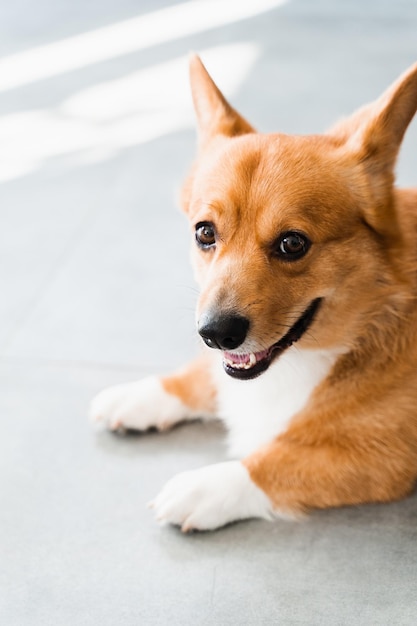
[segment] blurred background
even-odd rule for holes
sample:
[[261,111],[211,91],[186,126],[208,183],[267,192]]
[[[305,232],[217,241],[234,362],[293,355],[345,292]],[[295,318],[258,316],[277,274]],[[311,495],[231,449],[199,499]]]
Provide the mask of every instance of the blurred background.
[[[222,430],[214,425],[193,425],[164,434],[122,438],[94,431],[86,420],[89,400],[101,387],[178,366],[198,350],[193,311],[196,293],[188,261],[188,228],[176,205],[176,194],[195,152],[194,119],[188,87],[187,57],[190,51],[199,52],[217,83],[238,110],[262,132],[317,133],[378,95],[417,58],[417,3],[413,0],[207,0],[176,2],[165,0],[37,0],[0,1],[0,418],[4,430],[0,443],[0,620],[6,624],[316,624],[415,624],[415,592],[415,498],[397,505],[317,514],[307,526],[256,522],[233,526],[220,533],[185,538],[173,529],[159,529],[143,506],[173,473],[224,458]],[[416,184],[417,124],[412,123],[397,166],[400,185]]]

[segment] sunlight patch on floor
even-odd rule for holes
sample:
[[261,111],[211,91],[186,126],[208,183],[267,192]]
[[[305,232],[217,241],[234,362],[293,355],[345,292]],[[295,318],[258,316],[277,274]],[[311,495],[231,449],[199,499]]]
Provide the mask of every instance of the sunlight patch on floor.
[[97,63],[212,29],[255,16],[283,4],[288,0],[194,0],[165,8],[55,42],[34,48],[0,59],[0,92],[45,79]]
[[[40,168],[51,159],[59,157],[67,158],[67,165],[74,166],[110,159],[121,149],[150,141],[166,134],[192,127],[194,123],[188,79],[188,57],[185,56],[135,72],[123,78],[104,82],[73,95],[56,108],[14,113],[0,117],[0,182],[23,176]],[[225,93],[229,98],[237,91],[253,67],[261,51],[254,43],[241,43],[213,48],[202,52],[201,56],[221,87],[226,86]]]

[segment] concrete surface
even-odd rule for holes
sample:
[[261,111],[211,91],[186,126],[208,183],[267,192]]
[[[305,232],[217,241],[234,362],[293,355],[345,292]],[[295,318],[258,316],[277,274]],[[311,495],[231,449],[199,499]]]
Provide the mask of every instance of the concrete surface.
[[[415,1],[290,0],[262,12],[259,2],[236,2],[234,7],[252,5],[247,18],[234,14],[223,24],[223,10],[214,2],[205,28],[189,13],[174,17],[175,2],[118,0],[59,2],[23,0],[0,5],[0,408],[2,431],[0,446],[0,623],[9,626],[219,625],[415,625],[417,612],[417,497],[390,506],[369,506],[316,513],[303,523],[256,521],[234,525],[219,532],[184,536],[172,527],[158,528],[145,504],[173,474],[224,458],[223,435],[220,426],[201,424],[184,425],[166,434],[122,437],[93,430],[85,417],[90,398],[104,386],[177,366],[196,351],[197,340],[193,325],[194,286],[188,264],[187,225],[175,209],[174,195],[194,151],[193,119],[186,93],[186,56],[189,50],[208,50],[209,67],[240,110],[263,131],[320,132],[337,119],[378,94],[417,57],[417,6]],[[408,134],[398,169],[401,184],[416,183],[417,126],[414,122]],[[82,43],[72,37],[89,32],[86,51],[76,67],[65,69],[57,42],[65,40],[72,64]],[[104,52],[120,37],[119,53],[91,60],[91,51],[99,51],[101,38],[93,39],[94,31],[116,25],[106,36]],[[158,11],[131,49],[126,49],[129,23]]]

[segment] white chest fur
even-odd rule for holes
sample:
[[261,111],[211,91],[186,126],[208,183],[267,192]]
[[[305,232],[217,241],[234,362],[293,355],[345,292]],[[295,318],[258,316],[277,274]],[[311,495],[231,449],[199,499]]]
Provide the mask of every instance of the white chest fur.
[[229,431],[229,452],[231,457],[238,458],[248,455],[260,446],[269,442],[285,430],[292,417],[303,408],[314,388],[326,378],[341,351],[302,350],[293,345],[259,377],[253,380],[245,381],[236,380],[219,370],[220,365],[218,360],[216,377],[219,391],[219,415],[224,421]]

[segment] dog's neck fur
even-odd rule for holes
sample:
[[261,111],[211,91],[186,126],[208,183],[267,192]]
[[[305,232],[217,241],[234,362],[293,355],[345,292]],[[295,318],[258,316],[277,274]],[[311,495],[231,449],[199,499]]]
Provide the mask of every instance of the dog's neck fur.
[[344,350],[304,350],[295,345],[290,348],[275,362],[270,366],[269,370],[253,381],[237,381],[224,374],[218,354],[213,360],[213,376],[216,380],[218,391],[217,399],[219,416],[224,422],[228,430],[228,453],[233,458],[242,458],[275,438],[286,429],[292,417],[302,410],[307,403],[312,392],[328,376],[338,357]]

